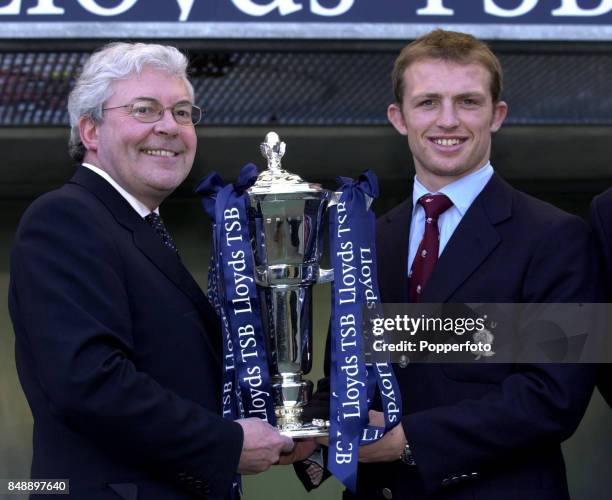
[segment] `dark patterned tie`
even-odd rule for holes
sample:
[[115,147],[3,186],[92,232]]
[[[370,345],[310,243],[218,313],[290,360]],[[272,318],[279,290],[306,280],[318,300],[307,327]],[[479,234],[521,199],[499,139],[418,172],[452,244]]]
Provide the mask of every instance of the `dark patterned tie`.
[[421,293],[429,279],[438,260],[439,246],[439,236],[438,219],[440,215],[453,205],[452,201],[445,195],[435,195],[427,194],[419,199],[417,203],[421,205],[425,211],[425,227],[424,234],[414,258],[409,276],[409,293],[411,302],[419,302]]
[[176,246],[173,240],[167,230],[161,218],[156,212],[152,212],[145,217],[145,221],[149,223],[162,240],[165,246],[166,246],[178,255],[178,251]]

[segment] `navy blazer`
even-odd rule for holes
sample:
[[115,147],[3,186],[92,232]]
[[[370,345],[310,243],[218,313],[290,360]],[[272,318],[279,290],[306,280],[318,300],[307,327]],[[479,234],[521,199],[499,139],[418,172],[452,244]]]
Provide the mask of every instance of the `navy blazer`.
[[221,336],[216,316],[207,299],[175,253],[165,247],[156,233],[105,179],[84,167],[79,167],[71,182],[35,201],[22,217],[12,250],[9,305],[16,338],[16,360],[19,377],[34,417],[32,479],[70,479],[71,497],[89,500],[223,498],[229,492],[242,448],[242,427],[220,417],[221,377]]
[[[595,197],[592,202],[590,212],[590,224],[597,247],[600,253],[600,257],[604,274],[604,287],[606,294],[606,298],[608,302],[612,301],[612,189],[610,189]],[[597,386],[603,396],[612,408],[612,364],[609,363],[601,366],[599,374]]]
[[[394,364],[403,399],[403,426],[417,465],[411,466],[399,462],[359,464],[358,495],[345,494],[345,498],[374,499],[417,499],[421,498],[555,500],[569,498],[560,443],[572,434],[582,418],[594,387],[594,372],[591,367],[578,365],[444,364],[426,364],[412,363],[403,368]],[[466,213],[444,250],[422,294],[422,302],[494,303],[567,302],[593,301],[597,295],[597,269],[589,255],[588,231],[582,220],[512,188],[495,174]],[[409,199],[378,220],[377,227],[378,275],[382,301],[388,303],[408,302],[407,269],[408,241],[412,204]]]

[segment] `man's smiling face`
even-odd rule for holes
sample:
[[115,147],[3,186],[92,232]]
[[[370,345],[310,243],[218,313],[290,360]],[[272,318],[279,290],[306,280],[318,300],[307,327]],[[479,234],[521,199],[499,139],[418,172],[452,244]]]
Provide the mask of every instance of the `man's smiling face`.
[[491,144],[491,134],[499,129],[507,113],[507,105],[503,102],[493,103],[490,91],[490,75],[483,65],[476,63],[461,64],[437,59],[424,59],[411,64],[404,72],[404,93],[401,107],[396,103],[388,107],[388,119],[401,134],[406,135],[414,160],[417,177],[430,191],[438,191],[441,187],[478,169],[489,161]]
[[[142,123],[129,114],[129,107],[105,110],[102,122],[94,125],[90,132],[94,142],[88,141],[91,147],[84,159],[104,170],[121,186],[151,209],[157,207],[189,174],[194,160],[197,140],[194,125],[178,125],[170,110],[166,109],[161,119],[153,123]],[[132,103],[139,99],[155,99],[165,107],[171,107],[180,102],[192,102],[188,87],[181,78],[153,68],[144,68],[140,75],[113,83],[114,94],[103,104],[105,109]]]

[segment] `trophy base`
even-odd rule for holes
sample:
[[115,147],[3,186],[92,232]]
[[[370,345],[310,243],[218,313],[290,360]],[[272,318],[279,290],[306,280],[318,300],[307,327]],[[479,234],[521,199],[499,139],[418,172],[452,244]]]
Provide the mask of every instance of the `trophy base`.
[[305,438],[324,437],[329,435],[330,422],[322,419],[314,419],[309,423],[304,423],[286,424],[278,426],[280,433],[293,439]]
[[302,418],[303,407],[299,406],[294,406],[282,407],[275,407],[275,412],[277,420],[276,425],[280,433],[293,439],[302,438],[308,438],[328,436],[329,432],[330,422],[323,419],[314,419],[310,422],[302,422]]

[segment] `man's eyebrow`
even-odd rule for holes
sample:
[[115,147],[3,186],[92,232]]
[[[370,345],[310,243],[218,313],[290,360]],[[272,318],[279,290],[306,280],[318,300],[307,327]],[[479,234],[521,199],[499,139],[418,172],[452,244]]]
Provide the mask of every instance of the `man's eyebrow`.
[[152,97],[146,96],[137,96],[133,98],[132,97],[132,101],[143,100],[154,101],[158,101],[158,100]]
[[484,93],[480,91],[469,91],[457,95],[456,98],[479,97],[485,97]]
[[421,93],[416,95],[411,98],[411,100],[416,100],[430,98],[437,98],[441,97],[441,94],[432,92],[427,92],[429,93]]
[[[156,98],[148,96],[137,96],[132,99],[131,102],[142,100],[158,102],[160,101]],[[190,99],[182,99],[180,100],[175,102],[174,105],[181,104],[192,104],[192,103]]]
[[[481,91],[475,90],[471,91],[463,92],[452,97],[455,99],[459,99],[471,97],[476,97],[483,98],[487,96]],[[428,92],[424,93],[417,94],[410,98],[411,101],[414,101],[424,99],[430,99],[441,98],[442,94],[434,92]]]

